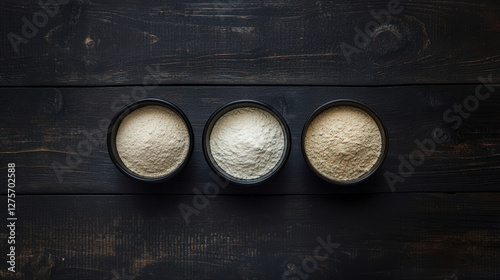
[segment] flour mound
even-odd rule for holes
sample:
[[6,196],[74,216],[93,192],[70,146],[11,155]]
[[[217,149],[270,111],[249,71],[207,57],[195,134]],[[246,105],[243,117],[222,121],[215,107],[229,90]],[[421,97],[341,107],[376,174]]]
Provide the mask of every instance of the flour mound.
[[145,178],[157,178],[162,177],[170,173],[176,169],[181,165],[188,153],[190,142],[188,129],[182,118],[175,112],[167,107],[152,105],[140,108],[129,114],[121,123],[116,136],[116,145],[119,156],[125,165],[132,171]]
[[214,159],[218,166],[231,176],[240,179],[258,179],[268,174],[279,162],[284,152],[285,140],[284,132],[278,120],[270,113],[261,109],[252,107],[242,107],[230,111],[219,118],[214,126],[210,136],[210,148]]
[[380,130],[377,124],[370,115],[364,111],[355,107],[349,106],[339,106],[328,109],[317,116],[311,123],[306,132],[304,146],[306,155],[310,163],[319,173],[328,178],[340,181],[349,181],[357,179],[368,173],[376,163],[382,152],[382,139]]

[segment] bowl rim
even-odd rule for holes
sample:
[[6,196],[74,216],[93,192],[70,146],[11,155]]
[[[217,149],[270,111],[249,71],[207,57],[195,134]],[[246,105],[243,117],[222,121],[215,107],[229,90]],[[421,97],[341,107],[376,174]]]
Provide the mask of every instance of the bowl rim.
[[[186,166],[190,159],[194,148],[194,133],[190,121],[182,110],[172,103],[158,98],[146,98],[137,100],[126,105],[117,112],[112,119],[108,127],[107,136],[107,143],[108,153],[113,163],[121,173],[132,179],[148,183],[157,183],[164,182],[174,177]],[[172,110],[179,115],[184,122],[187,128],[189,136],[189,146],[188,151],[183,161],[175,170],[161,177],[155,178],[150,178],[142,177],[127,168],[125,164],[121,160],[116,149],[116,134],[122,121],[135,110],[148,106],[162,106]],[[113,132],[116,125],[116,129],[114,135]]]
[[[229,102],[221,106],[215,111],[211,115],[206,122],[203,130],[202,139],[202,148],[205,159],[210,167],[216,174],[237,185],[244,186],[253,186],[261,184],[269,180],[282,170],[288,160],[290,154],[292,143],[291,133],[286,119],[273,107],[268,104],[257,100],[243,99]],[[220,117],[233,110],[241,107],[253,107],[261,109],[268,112],[276,118],[282,127],[285,141],[285,145],[282,157],[278,163],[271,172],[260,178],[247,180],[242,180],[234,177],[228,174],[223,169],[219,167],[211,155],[210,148],[210,136],[207,134],[211,133],[214,126]]]
[[[301,137],[301,149],[303,157],[311,170],[320,178],[330,183],[338,185],[351,185],[358,184],[365,181],[375,173],[384,162],[389,149],[389,139],[387,129],[385,124],[375,110],[363,103],[352,99],[337,99],[325,103],[318,107],[309,117],[303,127]],[[340,106],[351,106],[362,110],[372,117],[377,125],[381,134],[382,142],[382,149],[380,155],[375,164],[369,171],[362,176],[356,179],[347,181],[336,180],[326,177],[314,168],[307,156],[305,149],[305,139],[307,131],[312,121],[319,115],[325,111],[334,107],[338,107]]]

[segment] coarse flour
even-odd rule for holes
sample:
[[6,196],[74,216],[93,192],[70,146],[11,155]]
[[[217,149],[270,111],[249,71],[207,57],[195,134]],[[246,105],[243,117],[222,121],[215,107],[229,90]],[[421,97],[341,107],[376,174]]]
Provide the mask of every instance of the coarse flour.
[[306,156],[313,167],[320,173],[326,177],[334,180],[347,181],[358,179],[368,172],[376,163],[381,154],[382,144],[381,133],[378,126],[371,116],[362,110],[351,106],[338,106],[327,110],[318,115],[310,124],[306,132],[304,145]]

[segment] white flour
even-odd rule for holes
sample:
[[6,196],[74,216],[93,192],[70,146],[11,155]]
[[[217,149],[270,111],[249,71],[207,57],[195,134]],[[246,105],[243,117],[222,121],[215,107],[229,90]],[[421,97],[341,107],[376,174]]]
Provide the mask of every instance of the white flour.
[[320,173],[326,177],[334,180],[347,181],[358,179],[368,172],[375,164],[381,154],[382,144],[381,132],[372,117],[362,110],[351,106],[334,107],[323,112],[312,121],[306,132],[304,147],[308,159],[312,166]]
[[210,147],[212,155],[219,167],[232,176],[239,179],[256,179],[267,175],[279,162],[284,152],[284,132],[278,120],[272,115],[264,110],[252,107],[242,107],[230,111],[220,117],[214,126],[210,136]]
[[188,152],[189,146],[189,135],[187,127],[182,118],[172,110],[162,106],[156,106],[152,105],[143,107],[134,111],[123,120],[118,130],[116,138],[116,145],[118,153],[122,161],[129,169],[143,177],[150,178],[156,178],[164,176],[170,173],[182,164]]

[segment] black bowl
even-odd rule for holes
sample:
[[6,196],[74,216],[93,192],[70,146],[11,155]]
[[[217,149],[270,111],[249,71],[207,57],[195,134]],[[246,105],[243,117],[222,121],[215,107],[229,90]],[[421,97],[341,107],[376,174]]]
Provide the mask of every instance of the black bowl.
[[[385,159],[388,149],[388,134],[385,125],[376,112],[367,106],[357,101],[345,99],[331,101],[317,108],[308,119],[303,129],[301,137],[301,147],[303,156],[308,165],[316,175],[328,182],[340,185],[350,185],[363,182],[376,172]],[[351,106],[362,110],[372,117],[376,123],[380,131],[382,140],[382,150],[378,159],[372,168],[360,178],[348,181],[334,180],[325,176],[316,170],[310,162],[306,154],[304,145],[305,136],[310,124],[318,115],[331,108],[337,106]]]
[[[107,142],[108,152],[113,163],[122,173],[131,178],[142,182],[153,183],[163,182],[172,178],[182,170],[189,160],[193,151],[194,141],[194,134],[190,122],[184,113],[176,106],[164,100],[152,98],[148,98],[146,99],[138,100],[122,108],[113,118],[109,126],[107,136]],[[181,165],[170,173],[164,176],[156,178],[143,177],[129,169],[122,161],[116,149],[116,135],[119,127],[126,116],[127,116],[135,110],[147,106],[153,106],[151,105],[162,106],[172,110],[178,114],[183,120],[187,127],[189,135],[189,146],[187,155]]]
[[[254,185],[262,183],[273,177],[285,164],[289,156],[291,148],[291,133],[286,121],[280,113],[270,106],[262,102],[253,100],[237,100],[229,103],[221,107],[212,114],[208,120],[204,128],[202,140],[202,146],[205,158],[212,170],[224,178],[233,183],[241,185]],[[260,178],[254,179],[248,179],[248,180],[236,178],[232,176],[219,167],[212,155],[210,147],[210,137],[214,126],[220,117],[230,111],[242,107],[252,107],[261,109],[273,115],[278,121],[283,129],[284,138],[284,149],[282,157],[275,167],[266,175]]]

